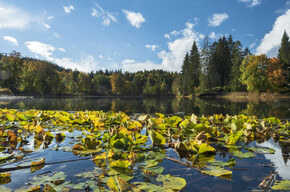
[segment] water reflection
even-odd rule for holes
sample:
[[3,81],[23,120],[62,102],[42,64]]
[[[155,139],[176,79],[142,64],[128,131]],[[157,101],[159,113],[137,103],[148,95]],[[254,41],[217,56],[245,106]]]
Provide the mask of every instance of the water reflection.
[[271,148],[275,150],[275,153],[273,154],[264,154],[265,158],[269,160],[273,163],[275,167],[275,171],[277,171],[279,175],[282,179],[290,179],[290,169],[289,152],[290,154],[289,148],[289,144],[285,146],[285,144],[281,143],[279,146],[279,142],[274,143],[273,139],[268,140],[268,141],[261,144],[256,144],[259,146],[267,147]]
[[226,114],[234,115],[237,114],[255,115],[260,118],[272,116],[278,117],[282,119],[286,119],[290,117],[290,102],[284,99],[267,101],[255,100],[248,101],[248,100],[211,99],[193,98],[195,99],[179,98],[170,97],[164,98],[152,98],[130,97],[74,97],[72,98],[43,98],[9,99],[0,99],[0,107],[3,108],[30,109],[63,110],[71,111],[80,110],[92,110],[115,111],[123,111],[129,113],[147,113],[151,114],[156,112],[168,114],[178,113],[181,112],[187,115],[194,113],[198,115]]

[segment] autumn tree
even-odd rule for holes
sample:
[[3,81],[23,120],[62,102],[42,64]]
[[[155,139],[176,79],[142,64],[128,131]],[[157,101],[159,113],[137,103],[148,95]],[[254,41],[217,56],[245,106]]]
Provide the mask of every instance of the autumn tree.
[[248,91],[251,92],[263,92],[268,90],[269,88],[269,84],[267,76],[267,72],[269,64],[269,59],[265,56],[267,55],[253,55],[251,56],[249,55],[245,57],[245,58],[242,62],[240,69],[242,74],[241,75],[241,82],[245,85],[246,85]]
[[275,58],[271,58],[270,60],[269,58],[269,63],[267,76],[269,83],[269,84],[271,91],[276,92],[283,92],[287,91],[287,81],[288,71],[285,70],[284,65],[279,59]]

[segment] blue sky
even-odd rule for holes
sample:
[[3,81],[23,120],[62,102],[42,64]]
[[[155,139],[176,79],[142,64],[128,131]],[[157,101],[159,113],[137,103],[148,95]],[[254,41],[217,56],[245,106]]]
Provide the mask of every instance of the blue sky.
[[171,71],[180,71],[185,52],[189,51],[194,40],[200,45],[207,34],[213,42],[220,36],[232,34],[235,40],[240,40],[245,47],[249,47],[254,54],[266,54],[270,57],[276,56],[283,31],[287,30],[290,34],[290,0],[284,0],[147,0],[36,0],[0,0],[0,52],[8,53],[15,49],[25,56],[48,60],[66,68],[70,68],[88,72],[93,70],[106,69],[112,70],[119,69],[126,71],[135,71],[147,69],[163,69]]

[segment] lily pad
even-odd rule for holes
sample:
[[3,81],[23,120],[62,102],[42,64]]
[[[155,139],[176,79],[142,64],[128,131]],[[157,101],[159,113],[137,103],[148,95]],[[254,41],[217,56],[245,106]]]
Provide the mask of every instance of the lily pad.
[[269,154],[274,154],[275,152],[275,150],[271,148],[261,147],[251,147],[247,149],[250,151],[252,151],[256,153]]
[[272,187],[273,190],[290,190],[290,180],[287,180],[277,181],[277,179]]
[[186,182],[185,179],[178,177],[173,176],[168,174],[169,175],[159,175],[156,179],[157,182],[163,182],[163,187],[167,190],[177,190],[177,191],[181,190],[186,186]]
[[232,173],[232,171],[230,171],[219,166],[207,166],[207,170],[202,170],[201,172],[204,174],[213,175],[211,176],[220,177],[226,177],[231,175]]

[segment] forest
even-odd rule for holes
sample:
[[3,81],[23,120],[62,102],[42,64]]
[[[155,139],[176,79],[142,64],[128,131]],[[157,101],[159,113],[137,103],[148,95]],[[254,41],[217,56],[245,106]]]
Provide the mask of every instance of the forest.
[[289,36],[285,30],[282,38],[278,53],[277,58],[269,58],[265,55],[253,55],[248,48],[244,48],[240,41],[234,41],[231,35],[227,39],[225,36],[221,37],[216,41],[211,43],[206,36],[202,44],[199,49],[196,42],[194,42],[190,51],[185,55],[181,72],[170,72],[162,70],[141,71],[134,73],[119,70],[113,71],[106,70],[104,71],[100,70],[87,73],[76,70],[66,69],[47,61],[31,58],[21,56],[21,53],[13,51],[9,54],[0,53],[0,87],[10,89],[15,95],[126,95],[163,96],[195,96],[213,94],[221,94],[231,92],[267,92],[288,93],[290,89],[290,45]]

